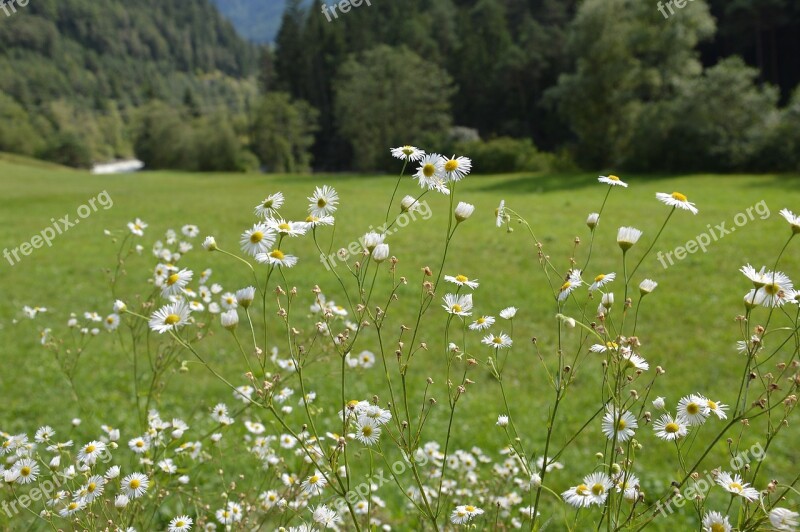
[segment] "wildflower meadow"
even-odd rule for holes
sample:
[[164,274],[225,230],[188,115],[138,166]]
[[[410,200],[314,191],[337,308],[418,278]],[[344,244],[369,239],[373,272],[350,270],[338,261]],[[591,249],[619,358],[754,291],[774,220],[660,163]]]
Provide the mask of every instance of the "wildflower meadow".
[[[70,176],[0,164],[27,175],[28,185],[8,193],[16,204],[2,216],[70,212],[101,182],[115,202],[19,264],[5,266],[4,288],[11,294],[0,331],[5,344],[0,422],[0,524],[7,530],[436,530],[797,530],[799,515],[796,407],[800,373],[800,296],[791,279],[799,274],[800,218],[796,182],[731,176],[729,191],[713,178],[641,178],[622,176],[480,176],[467,154],[449,157],[405,145],[385,152],[397,161],[397,176],[371,179],[343,176],[233,178],[212,184],[188,173],[87,180],[61,197]],[[655,258],[760,201],[765,206],[737,231],[666,267]],[[43,220],[34,219],[11,230],[12,239],[26,243]]]

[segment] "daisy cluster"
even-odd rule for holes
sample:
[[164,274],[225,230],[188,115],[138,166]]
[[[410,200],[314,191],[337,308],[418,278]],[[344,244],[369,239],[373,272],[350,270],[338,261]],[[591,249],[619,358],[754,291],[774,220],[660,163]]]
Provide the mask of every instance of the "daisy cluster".
[[[21,497],[53,485],[32,514],[54,529],[163,530],[276,530],[502,529],[644,529],[698,481],[700,468],[711,468],[724,442],[733,456],[745,439],[762,438],[767,450],[784,430],[796,404],[800,375],[797,347],[798,293],[776,259],[771,268],[746,265],[740,270],[752,284],[737,322],[742,333],[737,348],[744,365],[739,386],[710,382],[707,390],[683,394],[670,404],[655,391],[667,375],[641,317],[659,284],[639,272],[675,212],[699,213],[683,192],[656,193],[666,218],[657,232],[624,225],[610,235],[616,267],[594,267],[611,195],[636,191],[616,175],[598,177],[605,193],[599,208],[586,217],[588,251],[577,237],[567,261],[552,258],[531,224],[503,200],[489,222],[509,233],[520,223],[532,240],[554,313],[533,317],[530,308],[491,304],[490,280],[447,262],[450,244],[476,212],[475,205],[456,199],[458,184],[472,173],[472,160],[403,146],[390,150],[404,164],[386,211],[385,229],[392,227],[391,213],[409,213],[429,193],[450,204],[438,268],[414,264],[418,278],[401,274],[402,261],[391,254],[386,231],[370,231],[358,238],[358,253],[343,253],[344,269],[326,269],[330,279],[298,288],[291,284],[301,257],[300,239],[311,241],[321,255],[336,249],[334,225],[341,197],[331,186],[316,186],[297,217],[281,192],[272,192],[254,206],[253,216],[231,245],[191,224],[165,231],[145,254],[146,221],[136,218],[123,232],[107,233],[119,246],[116,270],[108,272],[113,295],[105,312],[83,311],[69,315],[66,340],[40,328],[41,343],[53,350],[77,396],[75,370],[80,355],[104,328],[133,363],[135,431],[102,425],[102,435],[82,444],[56,439],[56,430],[44,425],[32,437],[2,433],[1,500],[23,507]],[[795,530],[797,522],[794,475],[782,473],[767,483],[762,461],[713,470],[713,485],[685,507],[703,530]],[[207,371],[230,394],[221,399],[210,392],[206,404],[187,406],[193,414],[164,419],[153,407],[165,401],[171,380],[189,372],[190,365]],[[546,405],[531,424],[530,407],[514,400],[515,386],[527,386],[528,373],[510,375],[512,366],[542,372]],[[226,260],[243,269],[243,281],[224,288],[210,270],[190,266],[196,248],[206,249],[205,260]],[[120,282],[129,261],[147,259],[145,291],[125,297]],[[487,419],[472,415],[463,398],[479,385],[498,410]],[[514,330],[523,319],[526,326],[552,323],[554,333],[515,343]],[[579,394],[597,399],[592,412],[574,412],[566,420],[567,398]],[[669,477],[648,468],[654,455],[674,459]],[[485,451],[465,438],[484,429],[496,446]],[[23,317],[42,321],[53,313],[45,307],[25,306]],[[784,209],[792,238],[800,232],[800,218]],[[228,353],[210,340],[232,346],[236,362],[220,362]],[[764,337],[778,330],[775,349],[768,349]],[[427,335],[437,326],[444,334],[431,341]],[[410,184],[417,194],[395,193]]]

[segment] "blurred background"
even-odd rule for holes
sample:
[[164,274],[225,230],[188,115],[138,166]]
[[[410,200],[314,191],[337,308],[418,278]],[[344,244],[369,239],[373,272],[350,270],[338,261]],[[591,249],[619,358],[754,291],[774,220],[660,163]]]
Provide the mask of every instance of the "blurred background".
[[0,151],[82,168],[115,161],[142,162],[146,168],[200,171],[384,171],[387,147],[410,142],[448,152],[469,152],[481,173],[609,168],[645,172],[797,171],[800,166],[800,3],[790,0],[682,0],[666,2],[643,0],[366,0],[334,9],[318,0],[4,0],[0,6]]

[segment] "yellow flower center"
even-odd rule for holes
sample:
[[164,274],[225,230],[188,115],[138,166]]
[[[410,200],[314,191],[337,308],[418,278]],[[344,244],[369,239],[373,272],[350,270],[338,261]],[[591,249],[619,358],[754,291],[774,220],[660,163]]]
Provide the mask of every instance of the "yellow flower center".
[[575,489],[576,494],[583,496],[584,496],[588,495],[589,488],[584,484],[579,484]]
[[130,488],[135,490],[139,488],[141,484],[140,480],[136,478],[130,480],[129,484]]
[[372,427],[368,425],[367,425],[363,427],[362,428],[362,435],[366,437],[368,437],[372,435],[373,431]]
[[347,403],[348,410],[349,409],[354,409],[357,405],[359,401],[355,400],[352,400]]
[[85,449],[86,454],[93,453],[96,449],[97,448],[93,445],[87,445]]
[[695,403],[689,403],[686,408],[688,414],[694,415],[698,414],[700,410],[699,406]]
[[616,350],[618,348],[618,344],[610,341],[606,343],[607,348]]
[[476,323],[481,324],[485,323],[486,321],[487,320],[483,317],[481,317],[476,320]]
[[165,318],[164,323],[167,325],[174,325],[180,322],[180,316],[176,314],[170,314]]
[[319,477],[318,475],[314,475],[309,478],[309,483],[311,484],[315,484],[319,481]]
[[414,151],[412,147],[410,146],[405,146],[402,148],[402,152],[406,155],[408,156],[414,153]]
[[290,224],[284,222],[284,223],[279,224],[278,227],[281,231],[290,231],[291,229],[291,228]]
[[286,257],[285,256],[283,252],[279,250],[275,250],[270,253],[270,257],[271,257],[278,260],[282,260]]
[[30,475],[31,473],[31,468],[28,466],[23,466],[20,470],[20,472],[21,476],[26,477]]
[[262,241],[262,240],[264,236],[263,232],[259,231],[255,231],[251,234],[250,239],[251,244],[256,244]]
[[572,284],[569,280],[562,285],[560,290],[562,291],[562,292],[567,290]]
[[723,524],[717,523],[715,523],[711,525],[711,532],[725,532],[725,528]]
[[729,487],[730,487],[730,489],[740,492],[743,490],[743,486],[740,483],[736,482],[732,482]]
[[305,222],[309,223],[313,223],[319,221],[319,218],[316,217],[312,215],[309,215],[305,220]]
[[609,180],[616,181],[620,181],[620,178],[617,176],[613,175],[609,175],[608,178]]
[[93,493],[96,489],[96,483],[92,482],[94,483],[89,483],[87,486],[87,490],[89,493]]
[[678,432],[679,432],[680,428],[678,424],[674,422],[670,422],[665,425],[665,430],[667,433],[674,434]]
[[766,293],[770,295],[770,296],[774,296],[779,294],[781,290],[780,286],[774,283],[770,284],[765,284],[763,287]]
[[135,443],[136,447],[140,448],[144,447],[144,442],[145,441],[139,440]]
[[459,164],[457,160],[453,159],[447,161],[445,165],[445,169],[447,172],[451,172],[455,170],[459,167]]
[[601,274],[595,277],[595,282],[599,282],[603,280],[606,277],[605,274]]
[[457,313],[462,311],[462,306],[458,304],[454,304],[451,308],[453,311]]
[[617,430],[620,431],[625,429],[627,425],[624,419],[620,419],[617,426]]
[[468,277],[467,277],[463,275],[457,275],[455,279],[459,282],[462,283],[464,283],[468,281]]
[[179,281],[180,276],[176,273],[169,276],[166,281],[168,285],[172,285]]
[[718,404],[713,401],[709,400],[708,403],[708,407],[712,410],[717,410],[718,408]]
[[683,202],[687,202],[688,200],[687,196],[679,192],[673,192],[671,195],[673,199]]
[[475,511],[475,507],[470,505],[465,506],[465,508],[466,511],[471,513]]
[[599,483],[595,483],[592,487],[591,490],[594,495],[598,496],[604,493],[605,492],[605,488],[603,484]]
[[186,523],[182,520],[179,520],[175,522],[175,526],[178,527],[184,527]]
[[272,199],[268,199],[264,201],[265,202],[261,205],[265,208],[271,208],[273,204],[273,200]]
[[496,344],[501,344],[503,340],[502,339],[501,337],[495,336],[492,341]]
[[78,508],[78,503],[74,502],[72,502],[67,506],[68,510],[74,510]]
[[323,198],[319,198],[317,202],[318,207],[321,208],[325,207],[327,205],[327,201]]
[[435,174],[436,169],[434,164],[430,163],[426,163],[422,168],[422,172],[425,177],[430,178],[434,176]]

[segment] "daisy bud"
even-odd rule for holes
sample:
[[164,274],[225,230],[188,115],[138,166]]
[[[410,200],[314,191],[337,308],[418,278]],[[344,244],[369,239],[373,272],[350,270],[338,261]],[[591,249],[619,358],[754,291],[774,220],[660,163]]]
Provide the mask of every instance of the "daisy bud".
[[591,213],[588,217],[586,221],[587,226],[593,231],[598,224],[599,222],[599,214],[597,213]]
[[255,288],[251,286],[238,290],[235,294],[238,304],[247,309],[250,305],[254,299],[255,292]]
[[239,319],[237,311],[235,309],[231,309],[221,314],[220,318],[221,324],[224,328],[230,331],[234,331],[238,325]]
[[129,500],[127,496],[120,494],[115,497],[115,499],[114,503],[117,508],[123,508],[128,505]]
[[49,463],[49,467],[52,469],[56,469],[56,468],[60,467],[61,457],[59,456],[54,456]]
[[641,230],[631,227],[621,227],[618,231],[617,242],[621,249],[626,252],[637,243],[642,234]]
[[375,262],[380,263],[386,260],[389,256],[389,246],[383,243],[379,243],[372,251],[372,257]]
[[400,206],[401,204],[401,212],[412,212],[419,209],[420,204],[417,199],[410,195],[406,195],[401,201]]
[[216,241],[214,237],[212,236],[207,236],[204,241],[202,245],[202,247],[208,251],[214,251],[218,249]]
[[508,416],[504,415],[499,415],[496,424],[501,427],[507,427],[509,423],[509,419]]
[[655,408],[659,410],[664,410],[665,408],[665,399],[662,397],[657,397],[652,403]]
[[605,293],[602,297],[601,304],[604,308],[609,309],[613,306],[614,300],[614,294],[612,293]]
[[114,304],[113,309],[115,313],[122,313],[126,311],[127,310],[127,306],[124,302],[120,300],[116,300]]
[[81,423],[81,419],[79,418],[73,418],[72,421],[72,425],[75,427],[79,426]]
[[601,452],[597,452],[595,455],[596,459],[599,460],[603,460],[604,458],[604,454]]
[[658,283],[649,279],[645,279],[639,284],[640,293],[642,297],[652,292],[658,285]]
[[364,248],[370,252],[372,252],[377,246],[383,242],[385,235],[379,234],[373,231],[371,231],[362,237],[362,244]]
[[468,219],[473,213],[475,209],[475,206],[471,204],[463,202],[459,202],[455,209],[455,217],[458,223],[460,223]]
[[531,476],[530,482],[531,486],[538,488],[542,484],[542,480],[540,475],[534,472]]

